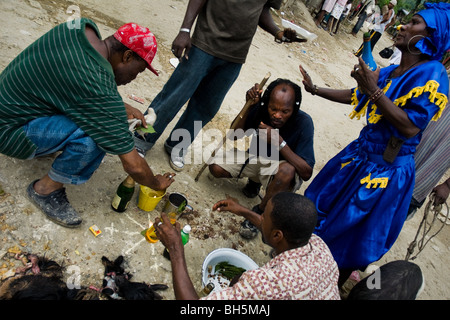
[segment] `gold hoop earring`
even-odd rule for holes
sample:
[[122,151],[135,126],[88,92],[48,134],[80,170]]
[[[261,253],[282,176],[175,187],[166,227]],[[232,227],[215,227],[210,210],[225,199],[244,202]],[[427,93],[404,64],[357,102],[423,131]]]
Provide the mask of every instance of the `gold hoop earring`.
[[413,55],[419,55],[423,53],[419,50],[417,51],[419,52],[412,52],[410,49],[410,44],[411,40],[415,39],[414,38],[419,36],[420,37],[425,38],[425,36],[421,35],[416,35],[412,37],[411,37],[408,42],[407,47],[409,53]]

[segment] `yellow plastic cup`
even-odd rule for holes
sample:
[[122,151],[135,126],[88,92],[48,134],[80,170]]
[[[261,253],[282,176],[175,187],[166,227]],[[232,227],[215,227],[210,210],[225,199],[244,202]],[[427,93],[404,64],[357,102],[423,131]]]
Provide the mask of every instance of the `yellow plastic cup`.
[[148,187],[144,186],[141,185],[138,200],[138,207],[143,210],[146,211],[150,211],[154,210],[165,194],[167,192],[163,191],[156,191]]
[[155,233],[155,228],[153,224],[152,226],[147,229],[144,236],[146,240],[150,243],[154,243],[158,242],[158,239]]

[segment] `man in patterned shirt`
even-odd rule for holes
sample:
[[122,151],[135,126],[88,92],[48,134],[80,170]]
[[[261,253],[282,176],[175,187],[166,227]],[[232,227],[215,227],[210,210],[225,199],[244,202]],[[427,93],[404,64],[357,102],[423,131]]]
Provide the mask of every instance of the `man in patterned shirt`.
[[149,30],[132,23],[121,26],[114,35],[102,40],[96,24],[89,19],[81,18],[72,23],[63,23],[52,29],[20,53],[0,74],[0,153],[19,159],[29,159],[61,151],[54,161],[48,174],[30,184],[27,190],[28,195],[50,220],[66,227],[78,227],[83,220],[67,200],[64,184],[80,184],[86,182],[98,167],[106,153],[118,155],[126,172],[137,182],[157,190],[166,189],[173,181],[169,174],[155,176],[147,163],[135,150],[132,134],[128,129],[127,118],[139,118],[146,127],[144,116],[139,110],[125,105],[116,86],[129,83],[147,68],[157,74],[151,65],[157,49],[156,39]]
[[[284,300],[293,299],[336,300],[340,299],[337,283],[339,274],[337,265],[332,256],[326,244],[317,236],[312,234],[317,221],[317,213],[313,203],[305,197],[295,193],[281,192],[270,199],[262,216],[240,205],[232,198],[219,201],[213,206],[213,210],[221,211],[229,211],[250,220],[261,231],[263,242],[274,248],[274,258],[260,269],[245,271],[233,286],[220,291],[215,291],[203,299],[216,300]],[[178,223],[175,227],[171,225],[167,216],[162,214],[163,223],[157,218],[155,222],[157,234],[162,243],[168,248],[171,259],[175,295],[177,299],[199,299],[188,274],[180,233],[180,227]]]

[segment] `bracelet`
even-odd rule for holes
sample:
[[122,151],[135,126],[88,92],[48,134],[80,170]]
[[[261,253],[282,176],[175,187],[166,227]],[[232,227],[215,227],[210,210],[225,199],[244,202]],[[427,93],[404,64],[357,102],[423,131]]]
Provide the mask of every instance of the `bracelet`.
[[384,93],[382,89],[378,88],[373,94],[369,96],[370,101],[373,103],[375,103]]
[[280,144],[279,146],[279,150],[280,150],[284,147],[285,147],[287,143],[286,142],[284,139]]
[[317,85],[314,85],[313,87],[313,91],[311,93],[312,95],[316,95],[318,91],[318,89]]
[[185,32],[190,33],[191,30],[187,28],[180,28],[180,32]]

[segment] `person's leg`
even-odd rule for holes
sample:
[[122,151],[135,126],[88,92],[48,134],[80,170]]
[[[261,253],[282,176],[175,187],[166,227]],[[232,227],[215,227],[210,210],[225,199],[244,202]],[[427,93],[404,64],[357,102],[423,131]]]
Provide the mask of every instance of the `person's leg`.
[[35,192],[41,195],[45,196],[50,194],[55,191],[63,188],[64,184],[53,180],[50,178],[48,174],[45,174],[41,179],[36,181],[33,186]]
[[424,199],[420,202],[418,201],[413,197],[412,197],[408,211],[406,219],[406,221],[412,219],[415,214],[422,206],[426,199]]
[[232,175],[227,171],[223,168],[217,164],[213,164],[209,165],[209,170],[212,175],[216,178],[232,178]]
[[[247,152],[243,153],[235,149],[225,154],[220,150],[215,156],[213,161],[218,161],[220,164],[216,162],[209,164],[209,171],[214,178],[227,178],[229,179],[234,177],[239,178],[244,177],[248,177],[248,182],[242,191],[246,197],[253,198],[258,196],[261,185],[257,176],[259,172],[259,165],[252,169],[253,165],[248,163],[249,156]],[[224,157],[227,157],[228,163]]]
[[314,21],[316,25],[316,26],[320,28],[320,25],[326,13],[326,11],[325,10],[321,10]]
[[[204,127],[217,113],[226,95],[237,78],[241,70],[242,64],[232,63],[224,61],[217,58],[213,69],[209,73],[201,82],[191,98],[186,109],[172,131],[170,137],[176,131],[180,129],[187,130],[190,136],[189,146],[199,132],[195,132],[194,121],[201,121],[201,127]],[[169,138],[167,143],[172,147],[176,146],[179,141],[173,140]]]
[[218,178],[240,178],[241,176],[245,176],[246,172],[242,171],[246,168],[245,164],[248,158],[248,153],[244,151],[239,150],[236,148],[226,151],[222,148],[217,151],[212,158],[208,167],[210,172],[213,177]]
[[[215,58],[212,56],[193,46],[190,51],[188,59],[183,58],[165,85],[152,102],[149,107],[153,108],[157,117],[153,126],[155,133],[145,135],[145,142],[139,136],[135,135],[135,142],[137,147],[141,149],[141,153],[144,153],[151,149],[169,124],[175,117],[179,111],[192,96],[202,80],[213,67],[211,64]],[[148,110],[144,113],[148,114]]]
[[335,29],[334,34],[338,34],[337,33],[339,29],[340,24],[343,19],[345,19],[345,17],[340,17],[342,18],[338,19],[338,21],[337,21]]
[[373,51],[374,48],[376,44],[381,37],[382,34],[379,32],[374,31],[371,37],[371,50]]
[[61,115],[46,117],[36,119],[23,126],[27,136],[38,148],[35,153],[35,157],[53,153],[57,151],[63,151],[55,159],[49,172],[48,175],[52,180],[61,184],[82,184],[89,180],[92,175],[99,166],[105,154],[97,145],[94,140],[90,137],[73,122],[65,116]]
[[294,167],[288,162],[282,162],[279,166],[277,173],[273,177],[273,178],[268,185],[266,189],[266,192],[264,197],[259,205],[259,210],[264,211],[266,205],[269,200],[276,194],[283,191],[288,191],[293,189],[295,182],[295,176],[296,172]]
[[247,197],[250,198],[254,198],[259,195],[260,189],[262,185],[260,182],[257,182],[249,178],[247,183],[245,187],[242,190],[243,194]]
[[201,82],[189,102],[186,109],[173,129],[169,137],[165,142],[166,150],[170,151],[172,163],[175,160],[180,163],[180,170],[183,166],[184,162],[183,158],[186,154],[186,150],[192,143],[200,131],[217,113],[226,95],[238,76],[243,64],[232,63],[219,59],[215,58],[214,67],[211,71]]
[[352,30],[352,35],[356,37],[357,32],[358,33],[364,22],[367,17],[367,13],[364,11],[359,17],[357,22]]
[[[258,182],[265,186],[266,190],[266,193],[260,204],[255,205],[251,210],[261,215],[264,211],[266,204],[277,192],[288,191],[294,192],[298,190],[303,182],[300,178],[291,164],[290,164],[284,160],[278,164],[274,171],[272,163],[262,163],[252,166],[246,171],[246,175],[252,183]],[[251,223],[246,219],[241,225],[239,232],[242,237],[249,239],[255,238],[259,230]],[[254,170],[258,168],[256,173]]]
[[85,182],[89,179],[100,164],[105,154],[88,135],[87,135],[68,118],[62,115],[46,117],[36,119],[23,126],[28,138],[37,146],[34,157],[41,156],[59,151],[63,151],[54,161],[48,174],[38,180],[33,181],[29,186],[27,190],[28,194],[50,219],[64,226],[73,227],[77,226],[81,223],[81,219],[77,213],[68,202],[63,185],[68,183],[75,184],[80,184]]
[[332,16],[330,16],[327,23],[327,28],[331,35],[336,19]]

